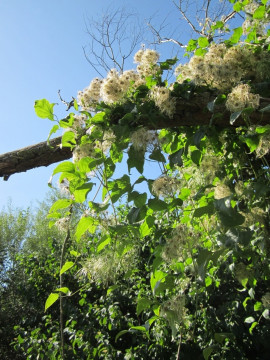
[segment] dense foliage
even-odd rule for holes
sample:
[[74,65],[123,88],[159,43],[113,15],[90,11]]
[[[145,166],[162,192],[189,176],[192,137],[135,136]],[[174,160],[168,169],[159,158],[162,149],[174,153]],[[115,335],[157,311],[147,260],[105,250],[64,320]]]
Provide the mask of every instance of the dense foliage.
[[[158,63],[159,55],[155,50],[141,49],[136,54],[137,69],[118,73],[113,68],[105,79],[94,79],[73,104],[78,114],[71,113],[58,122],[53,114],[54,105],[44,99],[36,101],[35,110],[38,115],[56,122],[50,135],[63,127],[62,146],[73,149],[73,160],[59,164],[52,175],[60,175],[59,184],[65,195],[52,205],[48,214],[51,229],[58,228],[63,237],[49,244],[51,251],[36,259],[32,254],[18,258],[20,272],[25,275],[24,296],[34,296],[33,315],[30,306],[15,329],[14,349],[24,358],[31,359],[198,359],[269,359],[270,314],[269,171],[268,156],[270,136],[269,105],[261,109],[261,100],[268,101],[270,65],[268,24],[269,8],[267,1],[231,1],[235,10],[245,18],[244,24],[230,33],[222,20],[207,25],[207,36],[190,40],[187,49],[190,62],[176,67],[176,80],[171,85],[164,77],[177,62],[177,58]],[[179,98],[193,102],[193,98],[214,94],[214,100],[208,103],[209,126],[172,126]],[[219,118],[229,111],[231,115],[226,127],[219,127]],[[220,31],[227,35],[223,42],[214,43],[215,35]],[[148,168],[161,172],[154,179],[145,176]],[[261,111],[261,122],[252,123],[252,113]],[[241,118],[243,125],[235,126]]]

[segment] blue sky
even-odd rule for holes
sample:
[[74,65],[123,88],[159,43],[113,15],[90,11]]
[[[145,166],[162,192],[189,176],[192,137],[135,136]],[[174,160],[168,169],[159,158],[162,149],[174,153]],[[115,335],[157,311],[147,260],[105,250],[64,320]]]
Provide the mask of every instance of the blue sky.
[[[172,3],[168,1],[146,0],[131,1],[127,0],[118,1],[94,0],[48,0],[44,1],[38,0],[1,0],[0,5],[0,42],[1,46],[0,69],[1,129],[0,154],[11,151],[46,140],[48,134],[52,124],[49,120],[38,118],[35,114],[33,106],[36,99],[45,98],[52,102],[59,102],[57,91],[61,89],[62,96],[69,101],[80,90],[85,88],[96,74],[85,59],[82,48],[90,42],[86,29],[87,18],[97,17],[109,7],[116,8],[125,5],[126,9],[138,13],[142,19],[155,15],[156,19],[161,18],[170,13],[174,13]],[[11,198],[13,205],[25,207],[43,199],[48,189],[47,184],[55,165],[45,168],[41,168],[11,176],[7,182],[0,179],[0,210]],[[64,106],[58,105],[54,110],[59,117],[66,116]]]
[[[179,16],[170,0],[139,0],[135,2],[130,0],[79,0],[75,1],[69,0],[9,0],[1,0],[0,5],[0,44],[1,48],[0,65],[1,131],[0,151],[1,154],[46,140],[48,134],[53,124],[49,120],[37,118],[33,107],[35,100],[45,98],[52,102],[60,103],[57,92],[60,88],[62,97],[68,100],[77,95],[78,90],[85,88],[93,78],[97,75],[86,60],[83,53],[83,47],[89,43],[89,36],[86,30],[87,18],[96,18],[109,7],[115,9],[124,5],[128,11],[138,13],[142,21],[153,16],[155,24],[160,24],[167,15],[168,32],[174,29],[183,33],[189,28],[180,29],[178,21]],[[47,184],[55,165],[45,168],[40,168],[11,176],[7,182],[0,179],[0,210],[10,198],[15,206],[26,207],[44,198],[48,188]],[[59,118],[66,116],[64,105],[55,106],[55,112]],[[163,59],[173,55],[169,47],[164,46],[160,50]]]

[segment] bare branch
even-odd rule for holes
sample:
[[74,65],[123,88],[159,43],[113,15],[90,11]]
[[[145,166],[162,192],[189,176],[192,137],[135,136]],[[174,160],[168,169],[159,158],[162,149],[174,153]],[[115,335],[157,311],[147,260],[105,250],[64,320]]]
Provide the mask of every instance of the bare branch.
[[127,11],[123,8],[119,8],[112,12],[110,7],[99,20],[90,19],[86,25],[87,32],[91,39],[88,52],[90,54],[87,54],[86,47],[84,47],[84,53],[87,60],[94,69],[101,75],[102,69],[106,71],[106,73],[113,67],[117,69],[118,71],[123,72],[126,60],[130,57],[134,50],[142,40],[143,36],[143,27],[138,22],[138,18],[136,14]]
[[230,20],[237,14],[240,14],[235,11],[234,11],[232,12],[226,16],[223,20],[224,24],[228,22]]
[[186,11],[183,11],[181,6],[182,2],[180,1],[179,0],[179,5],[176,4],[174,0],[173,2],[176,7],[177,7],[180,12],[182,16],[186,21],[192,29],[192,30],[200,35],[202,35],[202,34],[201,30],[198,30],[195,26],[189,19],[186,14]]
[[170,42],[171,42],[183,48],[186,48],[186,45],[185,45],[179,41],[172,38],[162,37],[159,31],[155,28],[154,27],[149,21],[147,24],[153,34],[156,38],[159,45],[160,44]]

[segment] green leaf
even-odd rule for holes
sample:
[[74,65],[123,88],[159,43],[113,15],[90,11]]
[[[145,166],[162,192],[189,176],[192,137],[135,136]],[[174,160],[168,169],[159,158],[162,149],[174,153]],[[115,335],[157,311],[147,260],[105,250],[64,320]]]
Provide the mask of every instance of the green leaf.
[[139,229],[140,231],[140,235],[142,238],[150,234],[152,229],[154,225],[154,220],[156,219],[150,215],[146,217],[145,221],[141,224]]
[[211,346],[210,346],[206,348],[203,350],[203,354],[204,360],[208,360],[213,351],[215,351],[217,348],[217,346],[213,345]]
[[205,278],[205,286],[208,287],[212,284],[212,278],[208,276],[208,277]]
[[165,163],[166,161],[166,160],[160,149],[154,149],[152,153],[150,154],[149,158],[153,160],[157,160],[156,161]]
[[247,317],[244,322],[247,323],[252,323],[256,320],[251,316],[249,317]]
[[198,150],[196,150],[191,153],[191,158],[194,163],[199,166],[202,156],[201,152]]
[[244,223],[245,219],[245,217],[239,213],[238,213],[236,209],[231,207],[229,198],[222,198],[224,199],[215,200],[214,203],[216,209],[217,209],[220,219],[225,227],[232,227],[240,225]]
[[254,321],[250,327],[249,329],[249,333],[252,334],[253,330],[258,324],[258,322]]
[[75,172],[75,167],[73,163],[68,161],[61,163],[54,169],[53,174],[54,175],[60,172],[64,172],[73,173]]
[[50,103],[49,101],[45,99],[40,99],[42,100],[36,100],[35,103],[34,108],[37,115],[38,116],[41,118],[47,118],[52,121],[54,121],[53,111],[54,103]]
[[68,131],[63,134],[61,142],[62,146],[63,147],[74,147],[76,144],[75,133],[72,131]]
[[233,7],[234,11],[238,12],[242,10],[243,6],[238,0],[234,5]]
[[64,294],[68,294],[70,292],[69,288],[66,287],[62,287],[55,290],[55,291],[59,292],[63,292]]
[[117,334],[115,338],[115,341],[116,343],[119,338],[120,337],[124,334],[128,333],[130,331],[128,330],[123,330],[121,331]]
[[253,14],[253,19],[263,19],[265,15],[265,6],[259,6],[255,11]]
[[199,56],[204,56],[207,52],[207,50],[205,49],[199,48],[195,51],[194,55]]
[[109,236],[106,236],[104,240],[104,237],[103,240],[99,244],[97,248],[97,251],[98,253],[105,248],[105,245],[106,247],[109,243],[110,245],[111,239]]
[[239,41],[242,35],[243,31],[242,27],[237,27],[239,28],[235,28],[233,31],[233,34],[230,39],[230,42],[234,44],[237,44]]
[[173,66],[171,65],[175,65],[178,60],[176,57],[172,59],[167,59],[166,61],[162,62],[159,63],[161,69],[164,70],[168,70]]
[[45,305],[45,311],[57,301],[59,297],[59,294],[55,293],[51,293],[47,299]]
[[90,233],[94,233],[96,229],[96,221],[94,218],[90,217],[82,217],[78,223],[76,231],[75,236],[77,240],[78,241],[86,231],[89,231]]
[[198,38],[198,45],[203,48],[208,47],[209,43],[208,39],[205,37],[202,37]]
[[49,136],[48,134],[47,142],[49,142],[49,140],[52,134],[56,133],[59,128],[59,126],[58,125],[54,125],[50,131]]
[[76,99],[74,99],[74,108],[77,112],[79,108],[78,106],[78,103]]
[[73,194],[75,197],[75,201],[79,203],[83,203],[85,201],[88,194],[92,189],[94,184],[95,183],[87,183],[77,188],[76,189],[73,193]]
[[91,122],[91,124],[96,124],[103,123],[104,121],[105,112],[100,112],[96,114],[92,117]]
[[127,159],[128,169],[130,173],[130,169],[135,167],[139,173],[143,173],[144,166],[144,162],[145,158],[144,157],[144,151],[137,151],[134,147],[132,144],[128,152],[128,161]]
[[138,192],[138,194],[134,199],[134,203],[136,207],[141,207],[146,203],[147,197],[147,193],[143,192],[145,193],[139,194]]
[[179,196],[180,199],[184,201],[188,198],[191,193],[191,190],[187,188],[183,188],[182,187],[181,192]]
[[137,316],[139,316],[141,312],[151,307],[152,303],[152,301],[147,298],[142,298],[138,300],[136,310]]
[[60,272],[60,276],[61,275],[71,268],[72,266],[73,268],[74,262],[68,261],[63,265],[63,266]]
[[129,330],[143,331],[144,332],[148,331],[145,326],[133,326],[129,328],[131,329]]
[[110,154],[111,158],[114,163],[119,162],[121,162],[123,157],[123,147],[119,146],[119,148],[117,143],[113,143],[111,146],[110,150]]
[[254,305],[254,311],[260,311],[262,307],[262,303],[257,301]]
[[167,203],[161,200],[157,199],[149,199],[148,204],[149,208],[153,210],[154,211],[158,211],[167,210],[168,206]]
[[241,136],[241,140],[245,142],[246,143],[250,150],[250,152],[252,152],[256,150],[259,144],[259,139],[260,141],[259,135],[255,134],[254,135],[250,135],[243,138]]
[[228,339],[232,340],[234,337],[233,333],[215,333],[214,336],[216,341],[220,344],[221,344],[227,339]]
[[235,112],[230,115],[230,124],[233,125],[235,121],[239,118],[242,113],[242,109],[241,111]]
[[268,105],[262,109],[259,110],[259,111],[264,113],[265,112],[270,112],[270,105]]
[[186,50],[187,52],[191,52],[195,50],[197,46],[198,41],[193,39],[190,39],[187,46]]
[[268,320],[270,319],[270,313],[269,309],[265,309],[262,314],[263,317]]
[[177,151],[170,155],[169,154],[169,159],[170,165],[173,169],[174,166],[182,166],[183,164],[182,156],[184,151],[184,150],[182,147],[181,149]]
[[157,290],[160,285],[160,283],[165,281],[165,277],[166,278],[168,274],[160,270],[156,270],[151,274],[150,283],[153,294],[155,295],[155,294]]
[[196,217],[200,217],[206,214],[208,215],[212,215],[214,211],[214,207],[213,203],[210,203],[206,206],[204,206],[199,208],[195,210],[193,216]]
[[[256,133],[260,134],[270,131],[270,125],[265,125],[267,126],[257,126],[256,129]],[[269,109],[270,111],[270,106]]]
[[197,261],[198,270],[198,274],[203,281],[204,281],[207,267],[208,264],[211,259],[212,253],[209,251],[205,249],[201,249],[198,256]]
[[60,209],[63,209],[68,207],[72,204],[72,200],[68,199],[60,199],[56,201],[52,206],[49,211],[49,213],[55,212],[56,211]]
[[77,257],[80,256],[80,253],[74,250],[71,250],[70,253],[70,255]]
[[127,218],[130,224],[133,224],[137,222],[141,221],[145,218],[147,211],[147,207],[145,206],[137,208],[135,207],[134,207],[130,210],[127,216]]
[[110,286],[107,291],[107,296],[113,291],[117,289],[117,288],[120,286],[116,284],[111,286]]
[[74,122],[74,114],[70,113],[72,114],[70,114],[65,118],[59,121],[59,125],[63,128],[71,128]]

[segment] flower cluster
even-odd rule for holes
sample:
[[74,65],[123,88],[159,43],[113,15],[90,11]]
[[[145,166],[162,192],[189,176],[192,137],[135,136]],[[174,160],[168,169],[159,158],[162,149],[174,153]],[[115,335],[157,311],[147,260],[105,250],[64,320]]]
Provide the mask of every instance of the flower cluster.
[[[159,54],[155,50],[147,49],[141,49],[134,55],[134,62],[138,64],[136,70],[127,70],[120,74],[115,68],[109,71],[105,79],[94,78],[88,87],[78,93],[78,103],[82,108],[82,110],[90,111],[94,110],[99,101],[103,101],[108,104],[119,103],[123,102],[130,87],[136,89],[141,85],[145,85],[145,78],[149,76],[154,76],[161,71],[157,62],[159,58]],[[171,117],[172,117],[175,110],[175,100],[170,95],[170,89],[163,87],[155,87],[151,92],[150,97],[161,111]]]
[[267,292],[262,298],[262,302],[264,307],[268,309],[270,309],[270,292]]
[[95,150],[93,144],[87,143],[79,146],[76,146],[74,150],[73,151],[73,161],[76,162],[80,160],[85,157],[90,156],[88,157],[93,157],[95,153]]
[[80,271],[80,275],[86,277],[91,281],[99,282],[107,285],[115,281],[117,277],[126,272],[132,268],[136,265],[138,252],[136,247],[130,248],[130,250],[120,257],[118,254],[112,251],[98,254],[95,254],[84,262],[81,270]]
[[199,85],[203,85],[210,86],[221,91],[229,91],[242,80],[254,79],[257,81],[262,81],[270,78],[270,55],[266,52],[257,53],[253,52],[251,48],[247,46],[236,46],[228,48],[223,44],[212,44],[204,57],[196,56],[192,57],[189,63],[184,65],[180,65],[176,68],[175,72],[177,76],[177,82],[181,83],[188,79]]
[[[85,157],[90,157],[94,158],[96,153],[96,149],[100,149],[103,153],[106,153],[110,148],[112,144],[115,140],[115,136],[111,130],[107,131],[104,131],[103,138],[90,143],[89,142],[87,143],[76,146],[73,151],[73,161],[76,162]],[[90,135],[92,130],[92,127],[90,127],[85,134]]]
[[156,131],[148,130],[145,129],[145,128],[141,128],[136,131],[132,133],[130,140],[136,150],[138,151],[143,150],[141,151],[146,151],[146,150],[150,151],[158,145],[158,135]]
[[136,53],[134,57],[134,61],[135,63],[139,63],[137,67],[137,72],[143,77],[154,75],[159,71],[159,65],[158,67],[157,62],[159,59],[159,54],[154,50],[149,49],[143,50],[141,49]]
[[254,94],[250,92],[250,86],[247,84],[239,84],[241,85],[236,86],[232,91],[227,97],[226,106],[229,111],[233,113],[233,112],[237,112],[242,110],[248,107],[254,108],[255,109],[259,107],[260,100],[260,96],[258,94]]
[[62,218],[61,218],[55,222],[55,226],[57,227],[60,232],[65,232],[67,231],[69,227],[70,219],[69,217],[64,217]]
[[240,213],[245,217],[245,221],[243,225],[243,226],[248,227],[254,227],[255,224],[258,224],[263,227],[265,223],[265,219],[266,215],[263,209],[256,206],[252,208],[249,213]]
[[160,110],[163,113],[167,115],[171,118],[172,118],[175,112],[175,98],[171,98],[171,92],[168,88],[156,86],[154,86],[151,90],[150,95],[150,99],[154,100],[155,104]]
[[165,175],[163,175],[155,180],[152,185],[152,191],[155,195],[159,197],[162,196],[162,197],[171,196],[176,192],[179,187],[179,181],[175,178]]
[[167,320],[172,330],[172,332],[173,338],[176,334],[177,328],[178,326],[186,323],[187,319],[187,310],[185,307],[186,300],[184,294],[180,294],[175,296],[171,299],[163,303],[161,307],[160,308],[160,316],[161,316]]
[[261,134],[258,146],[256,149],[256,153],[257,157],[262,157],[266,155],[270,150],[270,132],[268,131],[262,134]]
[[228,197],[232,195],[232,193],[230,189],[227,185],[220,183],[216,185],[214,192],[214,198],[217,200],[222,199],[226,197]]
[[178,225],[173,231],[171,237],[166,240],[166,244],[163,249],[162,253],[162,257],[166,262],[170,263],[174,260],[180,261],[184,261],[185,257],[189,255],[189,251],[194,245],[195,238],[193,233],[188,231],[187,227],[183,225]]
[[77,96],[78,100],[78,104],[82,107],[82,110],[89,110],[89,108],[92,108],[94,104],[97,104],[100,98],[100,91],[103,80],[99,79],[100,78],[96,78],[91,81],[91,82],[89,86],[82,91],[79,91]]
[[252,276],[252,272],[251,270],[247,268],[247,266],[242,263],[237,263],[235,267],[235,276],[236,278],[239,282],[241,284],[244,286],[247,282]]

